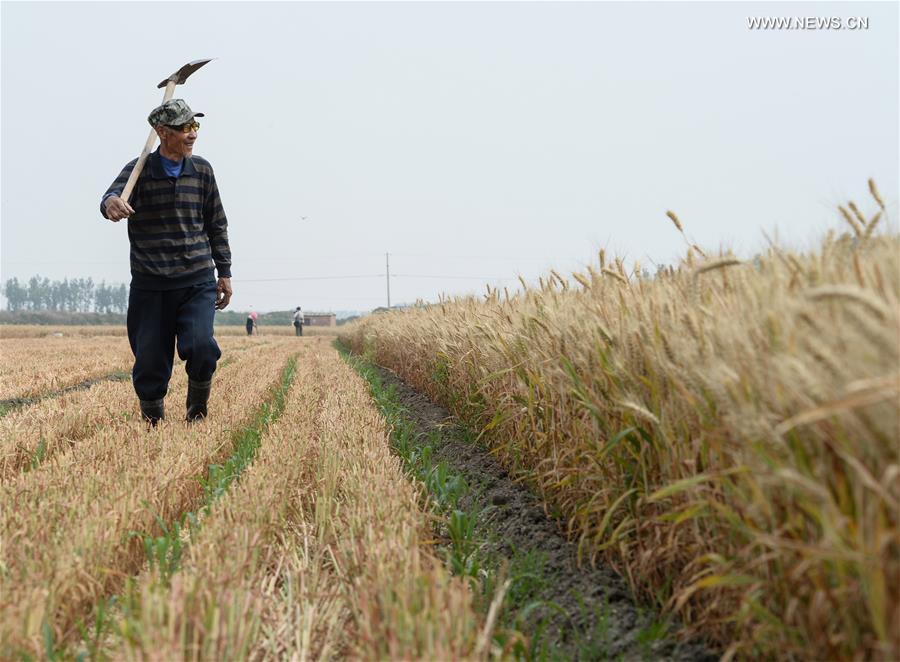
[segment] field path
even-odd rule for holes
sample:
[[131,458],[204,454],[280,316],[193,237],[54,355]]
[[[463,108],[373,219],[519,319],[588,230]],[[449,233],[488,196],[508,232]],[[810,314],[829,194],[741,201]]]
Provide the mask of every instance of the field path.
[[444,461],[472,487],[460,501],[460,508],[480,512],[477,532],[486,554],[509,559],[527,557],[534,559],[531,602],[543,604],[532,610],[521,626],[523,633],[544,637],[544,649],[567,659],[619,659],[718,660],[701,642],[677,642],[677,627],[654,620],[653,614],[637,607],[624,580],[604,564],[579,563],[578,545],[568,541],[562,531],[563,524],[548,518],[543,502],[520,482],[515,482],[487,449],[471,440],[455,423],[451,414],[405,383],[390,370],[379,368],[383,384],[393,388],[419,434],[417,438],[433,445],[435,461]]

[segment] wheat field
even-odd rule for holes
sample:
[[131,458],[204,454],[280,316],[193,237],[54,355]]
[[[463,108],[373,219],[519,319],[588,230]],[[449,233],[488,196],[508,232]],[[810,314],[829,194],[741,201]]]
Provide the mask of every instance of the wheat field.
[[[868,217],[855,205],[839,209],[849,231],[830,231],[811,252],[792,252],[774,245],[750,261],[690,245],[682,261],[651,278],[600,251],[596,263],[566,279],[556,272],[515,293],[490,289],[484,297],[448,298],[437,304],[365,318],[347,325],[340,335],[347,344],[454,410],[514,474],[527,481],[564,519],[586,562],[603,558],[614,566],[643,598],[682,618],[691,631],[717,643],[727,658],[890,659],[900,658],[900,478],[898,416],[900,392],[900,236],[880,228],[885,207],[871,182],[875,208]],[[673,231],[685,234],[681,220],[669,211]]]
[[892,660],[900,657],[900,236],[884,222],[885,207],[871,183],[875,209],[867,216],[855,204],[840,208],[842,230],[829,232],[808,252],[774,246],[748,260],[692,245],[677,214],[661,220],[688,242],[682,261],[648,278],[641,268],[600,252],[595,263],[568,278],[552,270],[538,285],[389,312],[295,338],[289,326],[246,337],[242,326],[216,329],[224,355],[215,376],[209,419],[190,425],[181,420],[188,380],[177,361],[167,398],[168,419],[154,429],[142,421],[128,375],[132,359],[123,327],[3,327],[0,337],[0,659],[449,659],[528,658],[529,632],[494,632],[511,579],[451,573],[439,539],[446,527],[423,484],[438,474],[403,464],[416,452],[407,437],[404,460],[391,438],[401,424],[385,417],[366,381],[335,351],[334,338],[446,406],[514,477],[528,485],[576,543],[581,564],[610,563],[642,601],[685,624],[679,637],[700,637],[725,660],[759,658]]

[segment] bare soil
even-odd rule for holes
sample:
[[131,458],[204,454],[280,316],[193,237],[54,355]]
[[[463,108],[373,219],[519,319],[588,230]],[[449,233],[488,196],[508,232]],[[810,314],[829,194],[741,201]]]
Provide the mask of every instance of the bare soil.
[[514,481],[487,449],[472,441],[447,410],[437,405],[405,383],[390,370],[379,368],[384,385],[393,385],[423,439],[441,439],[433,449],[434,457],[464,477],[471,488],[459,505],[466,510],[480,512],[477,533],[484,542],[484,551],[490,556],[508,559],[529,555],[542,561],[535,574],[534,591],[526,599],[535,606],[518,625],[525,634],[535,635],[542,626],[541,637],[546,644],[543,655],[554,659],[591,659],[718,660],[701,641],[678,642],[677,624],[663,624],[654,613],[637,605],[624,581],[608,567],[578,563],[576,545],[566,539],[558,523],[547,517],[543,503],[522,483]]

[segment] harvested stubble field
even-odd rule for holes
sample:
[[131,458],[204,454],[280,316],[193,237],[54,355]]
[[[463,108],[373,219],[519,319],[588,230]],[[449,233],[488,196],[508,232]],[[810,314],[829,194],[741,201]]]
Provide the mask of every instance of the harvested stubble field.
[[[0,413],[51,397],[66,395],[112,379],[129,380],[133,358],[124,329],[119,327],[48,327],[55,328],[66,328],[67,332],[47,332],[47,327],[27,326],[2,327],[0,338]],[[236,334],[222,334],[218,342],[225,352],[232,348],[238,352],[255,343],[264,343],[269,341],[258,336],[243,340]],[[33,335],[20,335],[30,330]],[[97,335],[88,335],[96,330]]]
[[[514,295],[490,289],[484,298],[447,299],[440,304],[365,318],[343,328],[341,337],[349,346],[452,410],[516,477],[525,480],[564,521],[584,560],[608,560],[646,601],[659,605],[730,656],[808,659],[900,659],[900,483],[898,401],[900,394],[900,236],[875,231],[885,207],[870,183],[879,211],[868,219],[855,206],[841,211],[853,234],[829,233],[816,250],[801,255],[774,247],[746,263],[729,254],[708,255],[693,245],[681,264],[649,279],[600,252],[598,263],[568,280],[553,272],[539,286]],[[683,235],[681,222],[670,212],[670,220]]]
[[[62,389],[91,379],[129,370],[133,359],[127,339],[114,339],[102,336],[82,338],[74,354],[72,343],[65,337],[52,336],[43,338],[27,337],[11,339],[0,336],[0,401],[30,398],[45,392]],[[41,371],[35,374],[34,365],[41,365]]]
[[[130,382],[104,381],[59,395],[51,392],[0,417],[0,660],[90,656],[94,659],[224,659],[391,658],[448,659],[488,657],[493,646],[490,627],[475,608],[470,584],[450,574],[432,550],[434,516],[425,507],[421,485],[409,479],[388,443],[389,428],[374,406],[365,382],[339,357],[328,338],[225,338],[208,419],[190,426],[181,420],[187,380],[178,364],[167,400],[169,418],[153,430],[140,421]],[[77,357],[85,337],[73,334],[64,350]],[[61,349],[57,337],[50,336],[45,359]],[[36,349],[31,369],[37,376],[43,363]]]

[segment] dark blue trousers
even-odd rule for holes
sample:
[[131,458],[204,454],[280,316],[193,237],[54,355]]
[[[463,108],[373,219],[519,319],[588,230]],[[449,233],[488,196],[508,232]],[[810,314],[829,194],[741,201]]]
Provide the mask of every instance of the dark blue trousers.
[[211,379],[221,352],[213,336],[213,329],[216,295],[216,282],[209,282],[179,289],[159,291],[130,288],[127,322],[128,337],[135,359],[132,375],[135,390],[140,400],[158,400],[166,395],[173,367],[176,338],[179,357],[186,362],[186,371],[190,379],[197,381],[207,381]]

